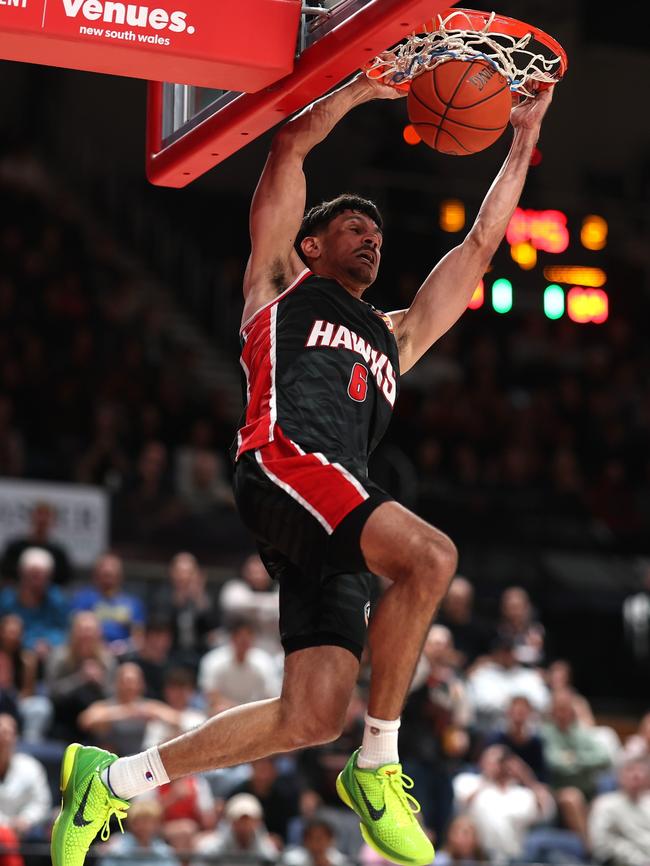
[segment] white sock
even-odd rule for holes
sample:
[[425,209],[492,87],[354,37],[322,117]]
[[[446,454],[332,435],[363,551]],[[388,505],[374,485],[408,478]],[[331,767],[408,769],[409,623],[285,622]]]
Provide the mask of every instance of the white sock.
[[381,766],[399,762],[398,749],[398,732],[400,725],[400,719],[392,720],[382,720],[374,718],[366,714],[365,719],[365,729],[361,748],[357,758],[357,767],[362,768],[370,768],[375,769]]
[[120,758],[101,772],[101,779],[115,796],[121,799],[127,800],[170,781],[161,759],[158,747],[153,747],[148,750],[133,756]]

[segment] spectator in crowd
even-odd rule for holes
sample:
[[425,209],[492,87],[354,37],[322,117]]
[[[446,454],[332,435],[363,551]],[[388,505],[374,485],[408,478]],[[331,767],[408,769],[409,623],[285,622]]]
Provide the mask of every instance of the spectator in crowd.
[[498,625],[499,632],[510,637],[514,643],[516,660],[523,665],[538,666],[544,662],[544,652],[545,632],[541,623],[534,621],[532,604],[529,595],[523,588],[514,586],[507,589],[502,594],[500,604],[500,619]]
[[161,441],[150,441],[144,444],[138,458],[135,472],[125,485],[117,500],[116,517],[116,526],[123,539],[144,544],[168,540],[170,535],[178,525],[183,513],[181,505],[174,495],[168,473],[168,449]]
[[217,453],[208,449],[193,449],[190,453],[186,452],[183,465],[178,467],[177,482],[177,491],[180,500],[188,514],[193,517],[214,519],[218,514],[220,508],[234,506],[234,499],[231,486],[226,479],[224,463]]
[[37,658],[34,652],[26,649],[24,645],[24,630],[23,623],[19,616],[14,614],[8,614],[0,619],[0,651],[6,655],[11,666],[10,673],[10,683],[15,693],[21,698],[31,696],[34,692],[37,673]]
[[8,827],[0,825],[0,866],[24,866],[24,861],[19,852],[20,842],[15,832]]
[[136,663],[124,663],[118,667],[115,678],[115,697],[95,702],[82,712],[77,720],[78,727],[96,744],[109,751],[124,755],[136,753],[141,749],[147,723],[156,720],[173,726],[177,720],[177,712],[160,701],[145,698],[144,693],[145,686],[143,672]]
[[403,711],[401,725],[401,759],[407,774],[417,779],[418,795],[426,825],[432,828],[437,838],[441,839],[451,816],[453,802],[452,771],[468,751],[470,744],[467,729],[473,721],[473,710],[464,684],[455,671],[453,665],[457,658],[450,630],[436,623],[429,631],[424,646],[421,664],[417,676],[424,681],[420,685],[416,682]]
[[541,732],[550,781],[555,792],[560,812],[566,826],[580,836],[588,848],[587,825],[587,801],[595,793],[598,774],[609,766],[609,757],[606,749],[588,728],[578,722],[571,692],[566,691],[555,693],[549,721],[542,726]]
[[488,744],[499,744],[505,746],[527,764],[539,782],[547,783],[547,772],[542,738],[536,731],[533,720],[533,709],[528,699],[524,696],[516,696],[511,699],[507,712],[505,727],[492,733],[488,738]]
[[650,760],[650,711],[641,718],[637,732],[629,737],[625,743],[624,758],[628,760],[635,759],[643,759]]
[[219,603],[227,622],[237,618],[245,618],[255,625],[258,645],[273,655],[281,651],[278,626],[279,616],[279,587],[272,580],[259,555],[252,554],[244,560],[240,570],[240,577],[227,581],[222,588],[219,598]]
[[62,585],[68,584],[72,580],[73,570],[68,554],[62,545],[52,540],[51,534],[57,518],[55,509],[48,502],[38,502],[33,507],[30,513],[30,527],[27,535],[20,537],[8,542],[2,557],[1,573],[4,578],[15,579],[18,575],[18,561],[26,549],[34,547],[44,549],[50,553],[54,561],[54,568],[52,578],[54,583]]
[[476,659],[489,651],[491,636],[490,628],[474,614],[474,590],[472,584],[464,577],[459,575],[454,578],[442,603],[440,611],[436,618],[438,623],[447,627],[451,632],[456,649],[463,655],[463,666],[469,665]]
[[492,860],[516,860],[522,858],[526,834],[531,827],[540,822],[550,820],[555,812],[553,797],[545,786],[539,783],[527,765],[501,745],[487,747],[480,759],[480,774],[462,772],[454,780],[454,788],[457,804],[462,813],[470,817],[476,826],[481,848],[486,851]]
[[322,819],[313,819],[307,823],[304,829],[301,847],[288,848],[282,856],[282,863],[286,866],[347,866],[351,862],[336,848],[334,828],[326,821]]
[[19,699],[12,681],[12,676],[13,672],[11,659],[6,652],[0,650],[0,714],[7,714],[14,718],[18,723],[20,720],[20,715],[18,703]]
[[20,729],[22,738],[25,742],[34,743],[41,741],[49,728],[52,716],[52,706],[48,695],[36,691],[35,685],[37,666],[36,653],[22,649],[22,622],[16,615],[7,615],[0,622],[0,712],[7,713],[16,719]]
[[93,569],[93,587],[87,587],[79,590],[72,600],[72,611],[92,611],[97,617],[101,625],[104,638],[116,651],[122,649],[141,633],[145,617],[144,608],[140,599],[122,590],[124,578],[122,560],[117,554],[109,552],[99,557]]
[[254,646],[255,632],[253,625],[247,619],[232,620],[229,629],[229,643],[208,652],[201,661],[199,669],[199,685],[204,695],[216,691],[234,704],[241,704],[277,696],[279,692],[278,676],[271,656],[263,650]]
[[258,800],[250,794],[240,793],[227,800],[224,813],[225,825],[212,839],[206,839],[201,846],[202,853],[219,860],[223,866],[231,866],[241,860],[242,854],[265,863],[275,862],[278,858],[278,850],[267,831],[263,821],[263,810]]
[[[184,662],[196,668],[200,658],[208,649],[214,631],[218,624],[218,614],[206,589],[204,575],[196,559],[191,553],[181,552],[172,557],[169,567],[169,586],[161,599],[152,600],[151,608],[159,612],[173,624],[173,651],[177,662]],[[156,593],[160,594],[160,588],[156,586]]]
[[513,639],[506,635],[498,635],[494,641],[491,655],[477,664],[468,676],[468,684],[480,727],[488,730],[504,723],[506,710],[514,696],[525,696],[535,711],[542,713],[547,709],[549,702],[549,694],[542,676],[537,670],[525,667],[517,661]]
[[344,855],[352,860],[357,860],[361,841],[358,822],[355,815],[341,809],[340,805],[332,806],[325,805],[322,798],[315,790],[307,788],[301,792],[299,800],[299,814],[290,820],[288,825],[287,840],[289,846],[298,847],[302,844],[305,828],[311,821],[322,820],[334,828],[337,847]]
[[573,688],[573,675],[570,663],[564,659],[560,659],[553,662],[547,669],[547,683],[553,697],[558,692],[569,691],[572,695],[574,708],[577,720],[582,724],[588,727],[595,727],[595,719],[589,702]]
[[68,616],[68,604],[60,589],[50,585],[54,567],[54,559],[48,551],[40,548],[30,547],[23,551],[18,561],[18,587],[5,587],[0,593],[0,617],[10,614],[15,614],[22,620],[24,627],[24,645],[28,650],[33,650],[41,661],[45,659],[52,648],[61,644],[65,640]]
[[165,822],[163,826],[163,834],[166,842],[172,849],[181,866],[198,866],[205,861],[199,856],[194,860],[193,856],[199,851],[200,843],[200,836],[197,825],[192,819],[179,819]]
[[650,861],[650,769],[647,759],[630,759],[618,771],[619,790],[601,795],[594,800],[589,817],[588,828],[592,854],[598,862],[612,866],[646,866]]
[[205,720],[206,716],[204,712],[191,706],[191,701],[195,691],[195,677],[191,671],[183,667],[172,667],[166,672],[163,693],[164,703],[176,713],[175,723],[171,724],[161,719],[154,719],[147,724],[144,735],[143,748],[146,749],[164,742],[199,725]]
[[16,752],[17,728],[15,718],[3,713],[0,717],[0,825],[9,828],[21,839],[37,839],[44,830],[52,807],[50,789],[45,770],[39,761],[30,755]]
[[437,851],[435,860],[436,866],[461,866],[465,864],[486,862],[488,858],[480,845],[477,829],[473,821],[465,815],[459,815],[451,823],[448,829],[446,841],[442,848]]
[[100,624],[94,612],[81,610],[73,616],[67,643],[55,649],[49,657],[46,667],[46,683],[54,709],[53,736],[66,743],[83,739],[84,734],[77,724],[78,717],[88,706],[107,697],[116,662],[103,640]]
[[253,762],[251,766],[252,773],[250,778],[233,790],[233,794],[242,793],[248,793],[254,795],[262,806],[266,826],[269,832],[279,837],[283,843],[287,841],[287,829],[289,821],[299,813],[299,791],[297,781],[293,775],[286,774],[280,775],[276,762],[270,756]]
[[213,831],[217,822],[217,806],[209,784],[203,776],[193,775],[172,781],[157,789],[156,794],[162,808],[163,819],[165,823],[179,820],[191,820],[196,827],[198,831]]
[[639,591],[629,596],[624,600],[622,612],[625,643],[628,651],[632,676],[632,682],[642,688],[646,685],[650,676],[650,562],[642,562],[641,569]]
[[117,836],[111,841],[108,853],[100,862],[100,866],[124,866],[125,863],[132,862],[141,866],[179,866],[179,862],[171,848],[161,839],[162,821],[162,809],[155,799],[144,799],[132,803],[127,818],[127,832]]
[[118,404],[102,402],[94,410],[93,429],[87,449],[79,456],[76,466],[76,480],[81,483],[99,485],[113,490],[119,487],[128,475],[130,462],[122,442],[124,424]]
[[176,665],[176,660],[172,651],[173,639],[173,625],[166,613],[150,613],[147,618],[142,638],[137,649],[129,651],[120,657],[120,662],[135,662],[144,673],[146,693],[148,697],[157,700],[162,700],[163,696],[165,674],[171,663]]

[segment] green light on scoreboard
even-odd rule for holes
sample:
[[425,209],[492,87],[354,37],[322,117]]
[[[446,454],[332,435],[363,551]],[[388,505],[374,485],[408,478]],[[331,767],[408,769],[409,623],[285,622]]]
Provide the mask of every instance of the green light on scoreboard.
[[562,317],[565,311],[565,298],[564,291],[558,284],[551,284],[546,287],[544,293],[543,306],[546,317],[552,320],[556,320]]
[[508,279],[500,278],[493,282],[491,293],[492,297],[492,305],[495,312],[502,314],[506,314],[512,309],[513,303],[513,295],[512,284]]

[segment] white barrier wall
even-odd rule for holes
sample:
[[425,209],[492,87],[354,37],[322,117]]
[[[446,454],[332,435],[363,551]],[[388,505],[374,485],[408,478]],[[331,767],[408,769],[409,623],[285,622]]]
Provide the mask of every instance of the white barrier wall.
[[105,551],[109,542],[110,517],[108,496],[101,488],[79,485],[0,479],[0,553],[9,541],[28,533],[31,508],[38,503],[47,503],[56,510],[57,519],[50,538],[64,547],[74,565],[80,567],[90,567],[98,555]]

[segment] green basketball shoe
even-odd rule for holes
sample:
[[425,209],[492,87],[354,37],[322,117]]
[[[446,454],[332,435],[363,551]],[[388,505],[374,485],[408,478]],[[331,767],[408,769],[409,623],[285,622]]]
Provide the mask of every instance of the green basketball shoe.
[[106,841],[110,834],[110,817],[115,815],[123,833],[122,823],[130,804],[112,795],[100,778],[101,772],[116,760],[117,756],[101,749],[73,744],[66,748],[61,768],[60,785],[62,796],[61,810],[53,826],[51,841],[51,855],[53,866],[83,866],[86,854],[97,833],[101,831],[101,840]]
[[357,750],[351,757],[337,779],[337,790],[340,797],[361,819],[360,829],[365,842],[384,857],[402,866],[427,866],[434,861],[435,850],[414,815],[420,811],[420,806],[413,796],[403,789],[413,788],[413,780],[404,775],[400,764],[389,764],[376,769],[364,769],[356,767]]

